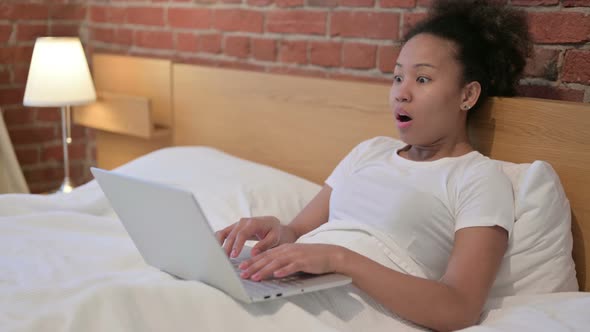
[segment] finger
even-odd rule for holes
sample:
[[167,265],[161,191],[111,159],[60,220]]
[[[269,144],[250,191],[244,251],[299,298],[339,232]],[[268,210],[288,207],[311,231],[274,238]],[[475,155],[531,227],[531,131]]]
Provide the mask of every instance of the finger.
[[238,266],[241,270],[245,270],[257,262],[264,259],[268,257],[271,253],[270,251],[264,251],[266,252],[259,253],[259,254],[241,262],[239,266]]
[[223,243],[228,235],[231,231],[235,225],[236,224],[233,224],[220,230],[215,233],[216,238],[220,245],[223,245]]
[[271,261],[262,268],[253,274],[252,273],[251,279],[255,281],[258,281],[270,278],[272,277],[274,272],[284,267],[285,266],[290,264],[291,263],[280,258]]
[[[259,271],[274,260],[274,256],[268,254],[268,251],[262,254],[247,261],[243,263],[243,270],[240,275],[245,278],[248,278]],[[242,268],[242,264],[240,267]]]
[[235,238],[230,255],[230,257],[234,258],[238,256],[241,252],[246,241],[251,236],[248,236],[249,230],[248,226],[239,232]]
[[300,272],[300,268],[297,266],[299,265],[294,262],[291,263],[281,268],[274,271],[273,276],[276,278],[282,278],[295,273]]
[[240,225],[238,224],[232,229],[226,238],[224,244],[223,243],[223,248],[227,255],[229,256],[231,251],[233,248],[236,236],[240,231]]
[[278,241],[276,234],[273,233],[275,232],[270,232],[265,238],[261,240],[252,247],[251,254],[252,256],[256,256],[263,252],[276,246]]

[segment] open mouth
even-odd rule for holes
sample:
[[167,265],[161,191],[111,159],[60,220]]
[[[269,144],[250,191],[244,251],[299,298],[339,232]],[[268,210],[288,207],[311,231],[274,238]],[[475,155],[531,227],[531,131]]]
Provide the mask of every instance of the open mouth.
[[397,118],[398,121],[404,123],[404,122],[408,122],[412,120],[412,118],[406,115],[401,114],[397,114],[396,118]]

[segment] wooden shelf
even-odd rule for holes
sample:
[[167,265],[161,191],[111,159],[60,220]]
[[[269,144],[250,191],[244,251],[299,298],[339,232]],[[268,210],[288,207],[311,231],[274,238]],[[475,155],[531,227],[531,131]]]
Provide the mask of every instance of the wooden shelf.
[[152,113],[150,100],[146,97],[129,95],[104,91],[99,91],[97,94],[97,101],[91,104],[74,108],[74,123],[100,130],[138,137],[146,139],[157,137],[164,137],[171,134],[170,128],[165,126],[154,123]]

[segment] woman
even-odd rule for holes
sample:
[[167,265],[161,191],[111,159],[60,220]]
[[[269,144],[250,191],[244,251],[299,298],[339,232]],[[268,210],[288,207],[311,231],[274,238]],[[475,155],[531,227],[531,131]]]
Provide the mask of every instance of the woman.
[[[218,232],[218,239],[230,256],[237,256],[247,239],[260,239],[252,251],[253,258],[241,264],[242,277],[254,280],[285,276],[298,271],[313,273],[337,272],[351,277],[355,285],[397,315],[420,325],[437,330],[453,330],[476,324],[506,250],[514,219],[512,185],[495,162],[475,151],[467,137],[467,115],[477,110],[488,96],[512,95],[530,50],[527,24],[523,14],[513,9],[483,0],[452,0],[434,2],[429,17],[409,31],[395,66],[390,102],[401,140],[407,144],[399,149],[391,138],[379,137],[361,143],[338,165],[315,198],[287,225],[281,225],[276,217],[246,218]],[[427,278],[420,278],[397,272],[347,248],[338,245],[294,243],[303,235],[326,223],[336,223],[342,220],[354,220],[388,233],[426,272]]]

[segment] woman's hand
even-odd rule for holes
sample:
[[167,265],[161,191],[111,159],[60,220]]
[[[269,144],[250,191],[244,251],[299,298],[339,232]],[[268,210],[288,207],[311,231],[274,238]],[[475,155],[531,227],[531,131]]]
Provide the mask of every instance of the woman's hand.
[[297,236],[293,230],[289,227],[281,224],[277,218],[272,216],[265,216],[263,217],[243,218],[239,221],[217,232],[216,236],[219,242],[230,257],[237,257],[243,248],[244,244],[247,240],[260,240],[251,250],[251,255],[255,256],[282,243],[290,243],[296,240]]
[[315,274],[320,274],[333,272],[337,272],[339,267],[344,260],[346,249],[340,246],[324,244],[300,244],[291,243],[289,244],[284,244],[264,252],[240,264],[239,268],[244,271],[239,275],[245,279],[250,278],[255,281],[273,277],[280,278],[298,272],[305,272]]

